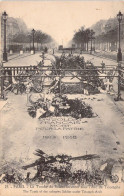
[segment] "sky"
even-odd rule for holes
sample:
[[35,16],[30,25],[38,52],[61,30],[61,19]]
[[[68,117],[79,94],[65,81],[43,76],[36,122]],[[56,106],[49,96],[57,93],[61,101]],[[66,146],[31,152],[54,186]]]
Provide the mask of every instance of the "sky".
[[85,28],[90,27],[98,21],[102,19],[108,19],[116,16],[119,11],[120,10],[123,14],[124,12],[124,1],[70,1],[2,1],[4,2],[0,2],[0,10],[1,14],[5,9],[9,17],[19,18],[19,17],[23,19],[26,24],[28,28],[33,28],[37,30],[41,30],[49,34],[56,40],[58,44],[62,44],[65,45],[72,39],[74,32],[80,28],[81,26],[85,26]]

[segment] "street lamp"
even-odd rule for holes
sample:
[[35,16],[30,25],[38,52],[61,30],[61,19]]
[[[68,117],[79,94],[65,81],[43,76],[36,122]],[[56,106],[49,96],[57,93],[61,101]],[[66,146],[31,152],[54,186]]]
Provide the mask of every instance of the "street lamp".
[[117,59],[118,63],[120,61],[122,61],[122,54],[120,44],[120,22],[121,24],[123,14],[119,11],[118,15],[117,13],[117,17],[119,24],[119,46],[118,50]]
[[4,10],[4,14],[3,12],[2,16],[4,23],[4,48],[3,57],[3,61],[7,62],[5,61],[7,61],[7,57],[6,46],[6,26],[7,16],[8,16],[6,12]]
[[90,32],[91,43],[91,47],[90,54],[92,54],[92,44],[93,36],[95,33],[92,29]]
[[121,72],[120,68],[121,70],[121,65],[120,61],[122,61],[122,54],[120,44],[120,22],[121,24],[123,14],[119,11],[118,15],[117,13],[117,18],[119,22],[119,45],[117,57],[118,67],[118,91],[117,98],[115,98],[115,101],[123,100],[121,97]]
[[33,28],[32,32],[33,38],[33,51],[35,55],[35,51],[34,42],[34,38],[35,30]]

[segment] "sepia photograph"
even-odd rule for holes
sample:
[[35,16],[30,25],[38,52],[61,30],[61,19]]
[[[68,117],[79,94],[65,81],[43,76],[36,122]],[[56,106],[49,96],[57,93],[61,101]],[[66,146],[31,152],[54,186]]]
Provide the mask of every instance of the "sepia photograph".
[[76,196],[80,195],[85,196],[124,196],[124,1],[68,1],[58,0],[59,1],[50,0],[36,1],[0,1],[0,153],[0,196],[39,196],[44,195],[49,196],[64,196],[71,195]]

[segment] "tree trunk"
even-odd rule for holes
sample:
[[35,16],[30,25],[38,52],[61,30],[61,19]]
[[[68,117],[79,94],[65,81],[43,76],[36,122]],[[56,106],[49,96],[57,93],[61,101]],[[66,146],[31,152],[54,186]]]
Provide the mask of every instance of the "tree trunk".
[[37,43],[37,52],[38,50],[38,41]]
[[87,52],[88,50],[88,40],[87,42]]

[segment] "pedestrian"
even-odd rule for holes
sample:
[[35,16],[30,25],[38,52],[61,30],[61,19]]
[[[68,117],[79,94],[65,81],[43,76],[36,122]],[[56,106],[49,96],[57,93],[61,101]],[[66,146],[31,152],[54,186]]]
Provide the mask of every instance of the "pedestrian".
[[104,73],[105,65],[105,64],[102,60],[101,66],[102,64],[102,73]]
[[48,52],[48,48],[46,46],[44,49],[44,53],[47,53]]

